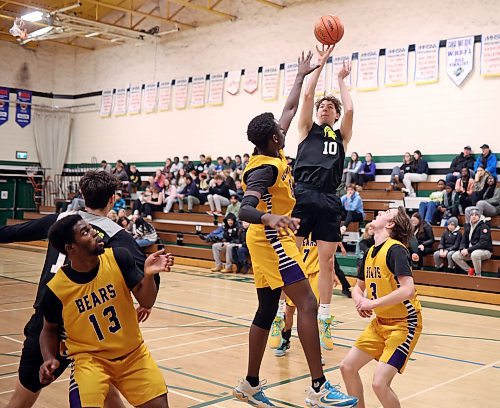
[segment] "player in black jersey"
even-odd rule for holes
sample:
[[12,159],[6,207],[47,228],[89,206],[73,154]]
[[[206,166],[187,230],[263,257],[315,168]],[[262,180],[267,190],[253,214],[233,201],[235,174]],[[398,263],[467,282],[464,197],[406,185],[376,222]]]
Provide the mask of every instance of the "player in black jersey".
[[[316,238],[319,256],[320,272],[318,281],[320,300],[318,315],[321,343],[325,349],[331,350],[333,346],[330,331],[331,320],[330,305],[335,277],[333,256],[341,239],[340,229],[341,205],[336,192],[341,180],[347,146],[352,136],[353,114],[353,103],[343,79],[350,74],[350,64],[345,62],[338,74],[339,87],[342,103],[336,98],[332,96],[324,96],[316,102],[316,123],[312,118],[316,85],[320,74],[334,48],[332,47],[318,49],[320,68],[312,73],[303,98],[299,121],[299,145],[294,170],[294,176],[296,183],[295,194],[297,202],[292,216],[302,219],[296,239],[299,249],[305,237],[312,233]],[[344,105],[344,112],[339,129],[333,130],[333,127],[340,117],[342,104]]]
[[[42,388],[39,378],[39,368],[43,361],[40,349],[39,338],[43,325],[43,317],[39,309],[40,302],[46,289],[46,285],[65,261],[66,257],[58,252],[55,248],[49,245],[46,255],[34,305],[35,311],[24,328],[25,340],[23,346],[15,391],[6,408],[26,408],[34,405]],[[105,172],[87,172],[80,181],[80,186],[86,202],[86,211],[78,212],[84,220],[91,224],[104,242],[106,247],[122,247],[127,249],[133,257],[140,270],[144,267],[145,257],[133,238],[117,224],[106,217],[114,202],[114,195],[117,185],[114,177]],[[46,239],[50,228],[63,214],[51,214],[39,219],[12,226],[0,227],[0,243],[25,242]],[[106,407],[119,408],[124,406],[117,391],[112,386],[106,400]],[[54,374],[56,378],[61,375],[69,363],[68,359],[58,355],[60,365]],[[149,315],[149,310],[140,307],[137,311],[139,321],[144,321]]]

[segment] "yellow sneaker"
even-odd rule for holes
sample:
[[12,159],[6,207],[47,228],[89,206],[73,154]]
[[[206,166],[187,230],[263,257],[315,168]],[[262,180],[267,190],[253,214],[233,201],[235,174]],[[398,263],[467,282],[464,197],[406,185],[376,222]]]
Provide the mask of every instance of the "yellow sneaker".
[[331,325],[333,320],[333,316],[325,319],[321,318],[318,318],[319,330],[320,342],[322,347],[326,350],[333,350],[333,341],[331,335]]
[[282,338],[281,333],[284,327],[285,323],[284,318],[280,316],[276,316],[272,324],[272,325],[269,338],[268,343],[271,349],[277,349],[281,344]]

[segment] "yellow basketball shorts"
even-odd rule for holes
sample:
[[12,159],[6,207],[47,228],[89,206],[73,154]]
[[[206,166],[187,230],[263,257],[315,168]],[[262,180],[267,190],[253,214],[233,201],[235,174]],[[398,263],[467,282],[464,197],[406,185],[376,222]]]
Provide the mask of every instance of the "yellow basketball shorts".
[[247,245],[250,253],[254,275],[255,285],[258,288],[270,287],[272,289],[278,288],[295,283],[306,278],[305,273],[305,266],[303,262],[302,257],[296,245],[294,236],[287,236],[279,237],[276,230],[271,229],[271,228],[253,224],[249,229],[247,233]]
[[357,340],[353,346],[371,355],[376,360],[391,365],[397,369],[399,373],[403,372],[410,356],[418,341],[422,330],[422,319],[420,311],[417,315],[417,324],[412,323],[408,323],[406,318],[398,318],[394,319],[382,318],[374,318]]
[[120,359],[108,360],[91,353],[82,353],[75,355],[73,359],[69,393],[70,407],[103,407],[111,383],[115,386],[131,405],[138,406],[143,404],[167,393],[167,388],[160,370],[152,358],[145,344],[143,342],[137,349]]
[[[319,276],[319,272],[320,271],[309,274],[307,277],[310,284],[312,290],[316,298],[318,303],[319,303],[319,291],[318,282]],[[286,304],[291,307],[295,307],[295,305],[292,301],[292,300],[287,297],[286,298]]]

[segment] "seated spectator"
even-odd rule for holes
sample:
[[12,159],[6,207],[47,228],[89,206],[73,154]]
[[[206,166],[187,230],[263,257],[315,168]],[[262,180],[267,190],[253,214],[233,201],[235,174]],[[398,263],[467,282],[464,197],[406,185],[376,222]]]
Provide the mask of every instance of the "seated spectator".
[[474,164],[476,159],[472,151],[471,146],[467,145],[464,148],[463,152],[456,156],[453,160],[450,166],[451,173],[446,174],[446,182],[455,182],[461,175],[461,171],[463,167],[468,168],[472,172],[474,168]]
[[219,156],[218,158],[217,156],[217,164],[216,162],[215,167],[214,169],[216,173],[221,172],[224,170],[225,166],[223,157]]
[[236,193],[236,187],[235,180],[231,177],[231,173],[230,170],[225,169],[223,173],[224,177],[224,183],[227,185],[231,195]]
[[126,217],[119,217],[117,221],[117,224],[121,226],[127,233],[132,234],[133,232],[133,225],[130,220]]
[[[249,253],[248,247],[246,243],[246,236],[248,228],[250,224],[247,222],[242,222],[242,229],[240,227],[239,246],[233,249],[233,260],[237,266],[237,273],[247,274],[249,269],[251,265],[249,261],[250,254]],[[236,248],[236,254],[234,253]]]
[[153,212],[158,211],[162,211],[164,202],[164,194],[158,189],[156,185],[151,186],[151,196],[144,199],[144,203],[142,206],[142,212],[146,217],[147,219],[151,220]]
[[175,178],[179,178],[179,176],[183,176],[184,174],[183,175],[179,175],[179,170],[182,169],[183,169],[183,164],[180,160],[178,156],[174,157],[173,164],[171,165],[170,172],[173,173],[173,174]]
[[115,195],[115,201],[113,206],[113,210],[118,213],[119,210],[121,209],[125,209],[126,207],[126,203],[124,199],[122,197],[122,193],[118,192],[116,192]]
[[496,185],[496,181],[493,176],[489,175],[487,178],[487,181],[481,195],[482,199],[477,202],[475,207],[470,207],[465,210],[465,218],[466,222],[470,222],[470,211],[475,208],[479,209],[480,212],[486,217],[493,217],[500,214],[500,189]]
[[226,206],[229,205],[229,200],[230,194],[229,189],[224,182],[224,178],[218,173],[214,178],[209,189],[209,193],[207,197],[210,208],[210,211],[206,211],[209,215],[213,215],[222,216],[222,206]]
[[414,153],[414,168],[413,172],[405,173],[403,180],[404,188],[401,190],[406,193],[411,197],[415,197],[416,195],[412,185],[412,183],[417,182],[423,182],[427,180],[428,175],[429,171],[429,167],[427,162],[424,158],[420,150],[416,150]]
[[376,169],[376,165],[373,161],[372,154],[368,152],[365,156],[365,162],[363,162],[360,170],[358,173],[358,179],[356,184],[362,187],[366,182],[375,180]]
[[100,164],[100,167],[96,170],[99,171],[104,171],[110,174],[112,174],[112,169],[110,164],[108,164],[106,160],[102,160]]
[[169,213],[171,210],[174,204],[177,200],[178,196],[177,192],[178,190],[175,184],[168,181],[166,181],[164,191],[164,198],[165,206],[163,210],[164,213]]
[[189,160],[189,156],[185,155],[184,157],[183,155],[183,167],[186,172],[189,173],[194,170],[195,170],[195,166],[193,162]]
[[[487,181],[489,177],[493,177],[480,166],[477,173],[474,178],[474,184],[473,191],[471,195],[471,204],[475,206],[477,202],[481,200],[486,192],[489,188]],[[495,182],[491,186],[496,185],[496,180],[493,178]]]
[[242,159],[240,155],[235,155],[235,168],[231,175],[231,176],[235,181],[240,179],[243,172],[243,164]]
[[139,216],[135,221],[134,225],[135,227],[133,230],[133,235],[138,245],[142,248],[147,247],[156,243],[158,236],[154,227],[143,218]]
[[211,156],[207,156],[205,160],[203,172],[209,175],[209,176],[213,176],[216,172],[216,165],[213,163],[212,162]]
[[243,154],[242,167],[243,171],[245,169],[248,164],[248,163],[250,159],[250,155],[248,153],[244,153],[246,154]]
[[223,170],[229,170],[229,173],[233,172],[236,168],[236,164],[229,155],[224,160],[224,166]]
[[414,269],[421,269],[422,267],[425,255],[432,253],[432,246],[434,242],[434,236],[432,228],[428,223],[423,220],[420,214],[417,212],[412,215],[411,219],[414,229],[414,237],[410,240],[409,247],[409,252],[410,252]]
[[118,218],[123,217],[127,217],[126,209],[122,208],[120,208],[117,212],[117,214]]
[[[177,189],[178,190],[180,190],[184,188],[186,184],[186,175],[187,175],[184,170],[185,169],[180,169],[178,173],[179,174],[179,178],[177,180],[175,179],[172,180],[176,183]],[[194,179],[192,175],[191,177],[192,179],[195,184],[198,185],[195,178]]]
[[235,215],[237,222],[239,219],[239,215],[238,215],[241,204],[236,194],[232,194],[230,197],[230,202],[226,209],[225,217],[226,217],[231,213]]
[[169,158],[168,157],[165,161],[165,164],[162,171],[162,172],[165,176],[166,174],[171,172],[172,160]]
[[405,152],[402,165],[398,167],[398,166],[394,167],[391,173],[390,184],[386,189],[386,191],[397,190],[401,190],[400,185],[403,181],[405,174],[414,172],[414,164],[412,155],[408,152]]
[[348,227],[351,222],[359,222],[363,221],[364,217],[363,204],[362,200],[354,184],[352,184],[347,186],[346,193],[345,195],[341,197],[342,209],[342,214],[341,218],[343,222],[343,224],[340,229],[341,233],[344,234]]
[[454,183],[446,183],[445,191],[445,195],[444,193],[443,198],[442,204],[438,205],[436,215],[436,219],[440,221],[440,226],[446,226],[449,218],[453,217],[457,217],[459,214],[459,194],[456,193]]
[[451,271],[456,267],[451,256],[459,249],[462,237],[457,217],[451,217],[448,221],[447,229],[443,233],[440,239],[438,250],[433,253],[435,268],[439,271],[443,271],[445,266],[444,261],[446,258],[448,266],[448,270]]
[[67,208],[67,211],[77,211],[85,208],[85,202],[83,198],[83,196],[79,188],[78,190],[73,198],[73,199]]
[[141,185],[141,177],[140,173],[135,164],[131,164],[130,166],[130,170],[129,181],[130,179],[129,188],[129,192],[134,194]]
[[[467,207],[471,206],[471,198],[474,188],[474,184],[475,182],[473,178],[471,178],[469,170],[466,168],[462,168],[461,173],[461,177],[456,181],[455,190],[459,195],[460,213],[461,211],[462,215]],[[480,168],[476,174],[476,177],[480,177],[482,173]]]
[[200,159],[200,163],[199,164],[195,166],[195,170],[196,170],[198,174],[203,173],[204,171],[206,159],[206,157],[204,154],[200,154],[199,159]]
[[133,214],[136,215],[140,215],[143,210],[143,206],[145,203],[147,199],[151,198],[151,187],[147,185],[144,192],[139,192],[137,193],[138,197],[134,202],[132,208]]
[[186,176],[185,179],[186,184],[184,188],[178,192],[179,212],[184,213],[184,203],[188,203],[188,213],[192,213],[194,205],[199,205],[200,203],[199,191],[196,185],[190,176]]
[[[473,209],[470,213],[470,223],[465,224],[459,250],[453,254],[452,258],[456,265],[468,273],[469,276],[481,276],[482,266],[482,261],[490,259],[492,254],[493,249],[491,233],[489,224],[485,222],[484,217],[478,209]],[[473,268],[470,268],[466,261],[472,260]]]
[[497,163],[497,159],[495,155],[491,151],[488,144],[483,144],[480,148],[482,149],[482,153],[476,160],[474,167],[475,173],[479,167],[483,167],[484,170],[495,177],[496,180],[497,174],[497,169],[496,171]]
[[439,224],[439,222],[436,223],[435,217],[438,206],[442,205],[443,199],[445,192],[445,181],[441,179],[437,183],[437,191],[432,192],[429,197],[429,201],[422,201],[419,206],[419,212],[426,222],[430,224]]
[[240,180],[236,180],[235,182],[236,188],[236,194],[237,194],[240,201],[242,201],[244,196],[244,191],[242,187],[241,181]]
[[343,171],[343,175],[342,180],[347,187],[353,183],[357,185],[358,177],[358,172],[360,171],[362,164],[357,153],[358,152],[353,152],[347,166]]
[[166,177],[164,173],[163,174],[161,169],[157,169],[155,173],[155,175],[153,181],[154,187],[155,185],[158,190],[158,191],[162,191],[164,187]]
[[116,211],[112,209],[108,212],[107,217],[107,218],[111,219],[113,222],[117,222],[118,220],[118,216]]
[[115,167],[112,172],[117,179],[123,184],[121,185],[128,185],[129,181],[129,177],[124,164],[120,159],[116,163]]
[[[233,262],[232,251],[234,247],[238,247],[240,243],[239,239],[240,235],[239,230],[239,225],[234,214],[229,214],[224,220],[224,226],[223,241],[212,244],[212,251],[215,262],[215,267],[210,270],[214,272],[224,272],[222,273],[232,272],[232,266]],[[221,251],[225,251],[226,255],[225,268],[222,268],[222,262],[220,256]]]

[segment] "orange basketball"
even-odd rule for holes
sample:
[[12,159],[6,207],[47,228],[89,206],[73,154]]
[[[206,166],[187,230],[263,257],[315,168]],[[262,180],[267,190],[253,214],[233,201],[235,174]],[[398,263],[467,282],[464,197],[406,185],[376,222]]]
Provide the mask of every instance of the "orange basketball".
[[330,15],[324,15],[317,21],[315,25],[314,32],[316,39],[321,43],[325,45],[333,45],[340,41],[344,34],[344,27],[338,16]]

